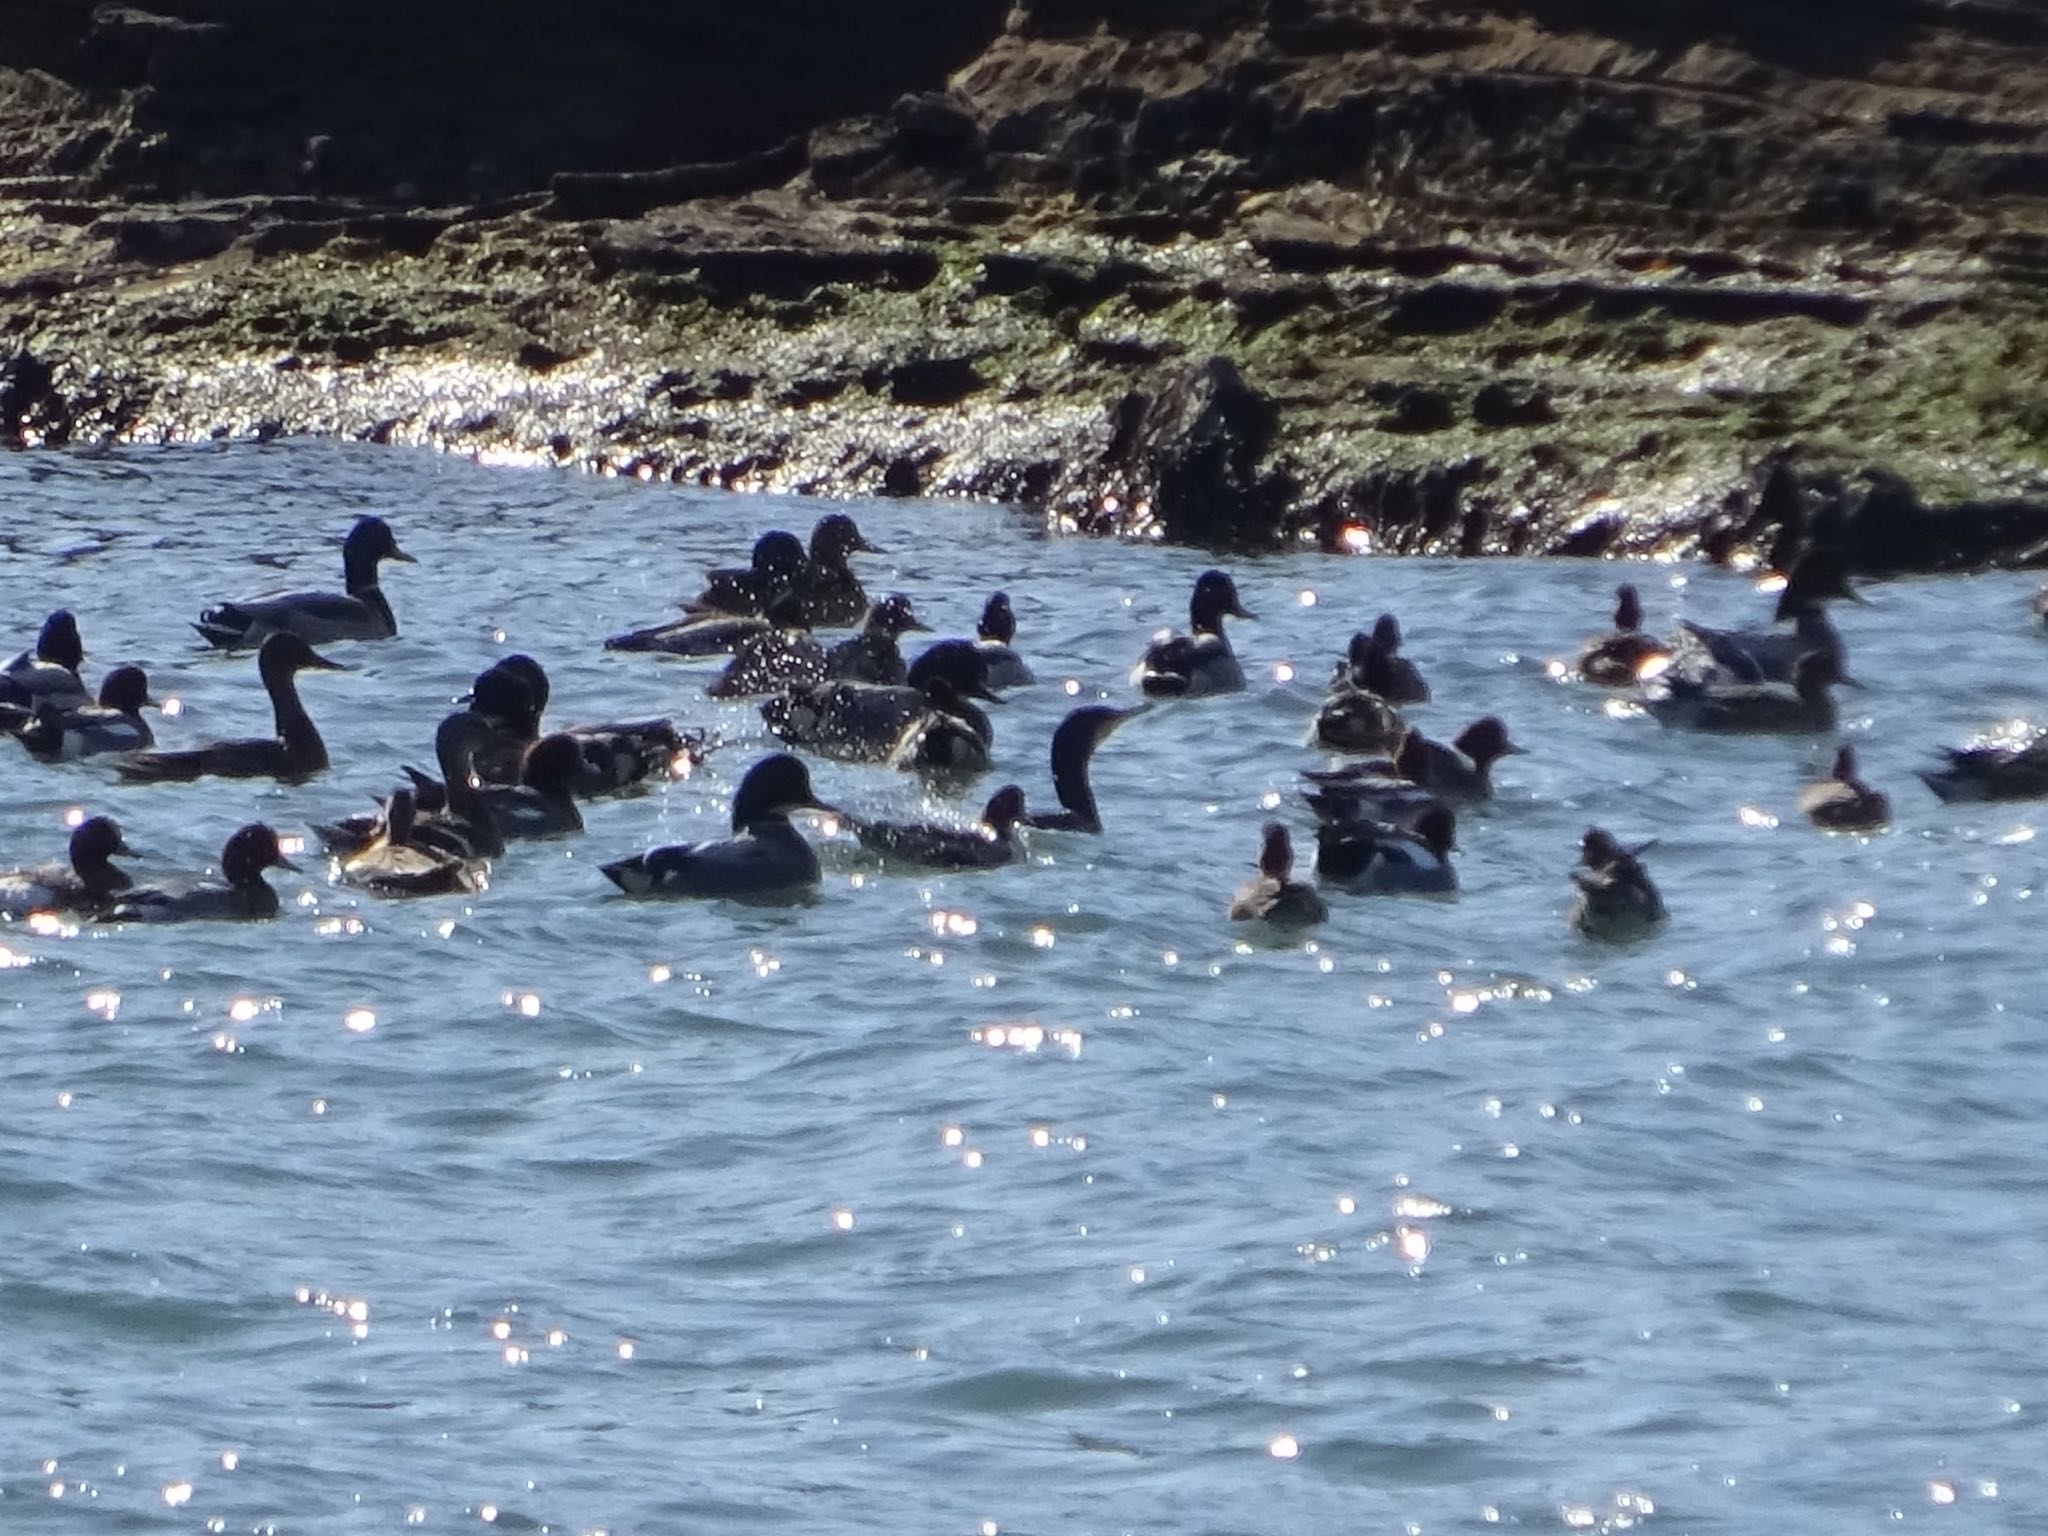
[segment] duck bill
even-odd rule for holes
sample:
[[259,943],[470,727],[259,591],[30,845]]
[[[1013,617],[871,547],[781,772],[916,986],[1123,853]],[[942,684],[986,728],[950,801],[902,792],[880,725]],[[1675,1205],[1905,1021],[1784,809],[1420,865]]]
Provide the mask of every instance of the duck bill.
[[1256,613],[1245,608],[1241,605],[1234,605],[1229,611],[1230,615],[1241,620],[1256,621],[1258,617]]
[[269,867],[276,868],[296,873],[300,872],[300,866],[280,852],[270,862]]
[[847,820],[847,813],[840,808],[813,797],[803,803],[804,808],[819,814]]
[[313,653],[301,665],[306,669],[345,672],[350,670],[347,666],[317,653]]
[[413,564],[418,563],[415,557],[399,548],[395,543],[386,551],[385,559],[401,563]]
[[870,542],[862,536],[857,538],[855,543],[851,546],[852,552],[879,555],[885,555],[889,552],[884,548]]
[[1856,678],[1846,673],[1838,673],[1835,679],[1837,685],[1864,691],[1866,685]]

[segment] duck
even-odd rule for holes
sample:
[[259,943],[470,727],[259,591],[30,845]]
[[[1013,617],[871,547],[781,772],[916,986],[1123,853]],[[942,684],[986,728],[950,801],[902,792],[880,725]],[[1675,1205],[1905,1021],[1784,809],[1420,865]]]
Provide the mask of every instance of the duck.
[[929,822],[904,823],[849,816],[846,822],[863,847],[890,860],[926,868],[965,870],[992,868],[1017,863],[1024,855],[1018,832],[1025,813],[1025,795],[1019,785],[1005,785],[988,800],[975,826],[965,827]]
[[1827,651],[1812,651],[1798,661],[1791,682],[1704,682],[1669,672],[1656,680],[1642,702],[1646,710],[1667,727],[1723,734],[1812,734],[1832,732],[1837,726],[1837,707],[1830,691],[1837,683],[1860,687],[1842,670],[1839,656]]
[[1419,782],[1429,774],[1428,741],[1413,730],[1406,735],[1392,757],[1336,769],[1306,769],[1301,776],[1310,782],[1302,797],[1320,821],[1341,825],[1358,820],[1402,824],[1432,803],[1448,803]]
[[1190,602],[1190,629],[1188,634],[1163,633],[1148,646],[1133,676],[1144,693],[1156,697],[1190,697],[1241,691],[1247,686],[1244,672],[1222,628],[1225,616],[1252,620],[1256,616],[1243,607],[1231,576],[1212,568],[1197,579]]
[[479,746],[493,737],[489,724],[469,710],[456,710],[443,718],[435,732],[435,755],[440,778],[437,782],[409,768],[405,771],[413,778],[416,803],[422,785],[440,801],[438,808],[415,816],[412,840],[475,861],[503,856],[507,835],[497,816],[495,802],[474,773],[474,756]]
[[1091,764],[1096,749],[1125,722],[1145,712],[1149,705],[1125,708],[1092,703],[1070,710],[1052,735],[1050,751],[1051,776],[1060,811],[1027,813],[1023,825],[1036,829],[1099,835],[1104,829],[1092,785]]
[[471,892],[479,888],[478,872],[470,860],[437,847],[424,846],[415,841],[417,807],[413,789],[401,787],[393,791],[384,804],[376,834],[341,862],[341,876],[344,882],[386,895],[421,895]]
[[806,629],[770,629],[743,642],[723,671],[705,688],[708,695],[721,698],[760,697],[799,683],[836,679],[892,686],[904,684],[908,672],[899,644],[901,634],[927,631],[906,594],[890,594],[869,610],[860,632],[827,648]]
[[263,877],[270,868],[297,870],[284,854],[273,828],[254,822],[235,831],[224,844],[220,864],[224,883],[195,883],[172,887],[133,888],[113,903],[104,914],[108,921],[156,923],[209,920],[261,921],[277,918],[281,907],[277,892]]
[[2048,799],[2048,737],[2038,737],[2023,746],[1981,746],[1943,749],[1944,761],[1939,768],[1918,771],[1918,775],[1944,803]]
[[971,641],[945,639],[927,648],[908,669],[905,685],[889,687],[841,681],[799,685],[761,701],[761,716],[778,738],[842,760],[967,769],[986,766],[994,730],[986,715],[969,700],[997,698],[986,684],[986,665]]
[[188,781],[211,775],[232,778],[272,778],[295,783],[325,771],[330,764],[327,749],[298,695],[295,676],[302,670],[346,671],[345,667],[318,654],[306,640],[291,632],[275,632],[263,641],[258,653],[258,671],[273,706],[275,735],[271,737],[223,741],[188,750],[138,752],[121,758],[115,766],[122,777],[135,782]]
[[[649,779],[664,779],[699,765],[711,747],[702,732],[680,730],[668,719],[649,719],[567,727],[563,732],[577,741],[584,762],[572,788],[579,798],[590,799],[632,790]],[[551,697],[551,685],[543,666],[530,655],[513,652],[479,673],[465,702],[490,730],[479,734],[475,759],[478,775],[491,784],[519,784],[527,750],[541,735],[541,717]]]
[[1387,686],[1373,689],[1394,704],[1412,704],[1429,702],[1429,687],[1414,662],[1400,653],[1405,639],[1397,619],[1392,613],[1381,613],[1369,637],[1374,650],[1383,662],[1382,682]]
[[1309,744],[1333,751],[1351,753],[1387,753],[1397,746],[1408,727],[1386,691],[1396,686],[1389,660],[1370,636],[1362,632],[1354,636],[1344,661],[1338,665],[1330,691],[1316,712],[1309,734]]
[[600,866],[604,876],[628,896],[703,897],[766,901],[802,899],[818,886],[823,875],[816,853],[788,819],[795,812],[808,809],[837,815],[835,808],[818,799],[805,763],[789,753],[773,753],[754,763],[742,778],[731,807],[732,836],[688,845],[663,846]]
[[2032,610],[2036,623],[2044,627],[2048,627],[2048,585],[2044,585],[2036,594],[2032,602]]
[[811,627],[836,628],[859,624],[869,607],[867,594],[849,562],[854,553],[884,553],[863,537],[853,518],[844,513],[831,513],[820,519],[812,531],[806,563],[799,570],[793,592],[794,613],[784,616]]
[[699,595],[680,604],[686,614],[699,615],[714,613],[735,616],[796,618],[788,603],[809,559],[804,546],[793,533],[778,529],[765,532],[755,540],[748,567],[712,569]]
[[[489,804],[498,831],[506,841],[554,837],[582,832],[586,824],[574,798],[574,786],[584,767],[582,750],[575,738],[566,733],[555,733],[530,744],[524,754],[519,785],[483,785],[478,791]],[[446,783],[409,766],[404,770],[412,781],[418,808],[431,812],[446,808]],[[489,728],[470,726],[472,744]]]
[[1799,798],[1799,808],[1815,826],[1830,831],[1867,833],[1882,830],[1890,820],[1889,798],[1863,781],[1859,775],[1855,749],[1844,743],[1837,751],[1829,776],[1806,786]]
[[735,615],[714,610],[692,613],[680,620],[666,622],[609,636],[602,643],[606,651],[659,654],[685,659],[737,654],[749,643],[786,632],[784,623],[758,615]]
[[1612,632],[1586,640],[1577,657],[1577,672],[1587,683],[1606,688],[1634,688],[1644,666],[1671,654],[1665,644],[1643,630],[1643,613],[1637,590],[1632,583],[1617,586]]
[[42,761],[73,761],[99,755],[147,749],[154,744],[153,732],[139,712],[157,703],[150,695],[146,673],[140,666],[122,665],[109,670],[102,680],[97,702],[60,708],[47,703],[35,711],[23,706],[0,706],[0,727],[15,735],[31,755]]
[[1318,824],[1315,871],[1320,879],[1360,891],[1401,894],[1451,894],[1459,887],[1449,856],[1456,848],[1456,814],[1444,802],[1429,801],[1401,822],[1359,818]]
[[1287,826],[1274,820],[1264,823],[1257,876],[1237,891],[1228,910],[1231,921],[1261,921],[1278,926],[1299,927],[1320,924],[1329,916],[1326,900],[1311,886],[1292,878],[1294,854]]
[[1523,754],[1526,750],[1512,741],[1502,719],[1486,715],[1468,725],[1448,744],[1436,742],[1410,727],[1392,755],[1333,770],[1310,771],[1306,776],[1322,785],[1390,783],[1407,785],[1453,802],[1489,799],[1493,791],[1491,771],[1503,756]]
[[1842,641],[1826,613],[1826,602],[1836,599],[1862,600],[1848,582],[1847,558],[1831,548],[1819,547],[1800,555],[1788,572],[1774,609],[1773,624],[1794,623],[1792,635],[1775,630],[1714,629],[1689,620],[1681,622],[1681,633],[1673,652],[1680,673],[1695,680],[1721,678],[1737,682],[1793,681],[1800,657],[1815,650],[1830,652],[1839,664],[1846,659]]
[[0,872],[0,916],[17,920],[37,911],[88,913],[98,910],[132,887],[132,877],[111,862],[115,855],[132,855],[116,820],[102,815],[84,818],[70,833],[67,862]]
[[219,604],[204,611],[193,627],[211,645],[222,650],[258,647],[273,634],[291,634],[313,646],[348,640],[394,639],[398,632],[396,618],[380,587],[379,574],[381,562],[416,563],[400,548],[388,523],[380,517],[368,515],[358,518],[343,541],[344,593],[303,591]]
[[1006,592],[997,591],[986,600],[977,623],[976,644],[987,664],[989,686],[1000,689],[1030,686],[1036,682],[1035,675],[1014,648],[1016,621],[1010,598]]
[[68,609],[51,612],[40,628],[35,647],[12,658],[0,672],[0,703],[34,709],[46,703],[62,709],[91,703],[91,697],[80,674],[86,653],[76,618]]
[[1614,943],[1641,937],[1667,920],[1665,904],[1638,857],[1651,845],[1646,843],[1627,850],[1607,831],[1594,826],[1583,835],[1579,864],[1570,873],[1576,890],[1569,916],[1570,926],[1590,938]]

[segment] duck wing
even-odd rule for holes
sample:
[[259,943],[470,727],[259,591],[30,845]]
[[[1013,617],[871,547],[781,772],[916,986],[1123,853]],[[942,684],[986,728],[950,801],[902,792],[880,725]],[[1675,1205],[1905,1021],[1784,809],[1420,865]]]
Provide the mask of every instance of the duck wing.
[[626,632],[609,637],[602,643],[607,651],[648,652],[684,657],[732,654],[752,636],[772,632],[774,627],[764,618],[713,614]]
[[985,826],[963,827],[928,822],[911,823],[856,819],[848,823],[863,847],[886,858],[930,868],[966,870],[997,867],[1015,862],[1019,852],[1014,839],[1002,838]]

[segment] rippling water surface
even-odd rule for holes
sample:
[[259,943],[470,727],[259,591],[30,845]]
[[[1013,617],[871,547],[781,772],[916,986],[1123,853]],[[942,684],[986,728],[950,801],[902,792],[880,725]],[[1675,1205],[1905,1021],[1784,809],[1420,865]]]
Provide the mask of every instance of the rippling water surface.
[[[1125,727],[1096,761],[1108,836],[1037,835],[1029,866],[961,878],[882,873],[846,839],[827,843],[824,892],[792,911],[625,901],[593,865],[650,843],[715,834],[760,733],[752,711],[703,699],[704,667],[600,652],[605,632],[654,618],[767,525],[807,527],[819,509],[330,446],[0,458],[6,650],[59,603],[81,612],[92,673],[134,658],[186,706],[165,743],[266,728],[252,661],[206,656],[185,624],[208,599],[338,578],[337,538],[358,512],[386,513],[421,564],[389,572],[402,639],[334,648],[353,670],[304,682],[336,765],[311,786],[121,786],[101,767],[44,768],[6,746],[0,864],[57,853],[73,806],[113,811],[155,874],[210,865],[227,830],[257,815],[293,831],[381,793],[480,665],[515,647],[549,664],[558,720],[667,712],[735,738],[694,780],[592,809],[583,841],[516,848],[479,897],[378,903],[308,874],[281,877],[288,914],[273,926],[0,933],[0,1529],[247,1531],[520,1530],[1285,1531],[2042,1529],[2048,1069],[2035,808],[1942,808],[1908,774],[1935,746],[2039,707],[2043,654],[2018,576],[1894,583],[1839,616],[1867,692],[1844,696],[1868,776],[1895,795],[1897,829],[1871,841],[1818,836],[1793,806],[1830,744],[1679,736],[1545,672],[1605,619],[1615,567],[1279,558],[1240,564],[1249,694],[1161,708]],[[1222,916],[1273,802],[1305,833],[1292,790],[1316,683],[1352,627],[1395,610],[1440,702],[1413,712],[1435,734],[1498,710],[1532,752],[1503,764],[1498,803],[1465,822],[1456,902],[1341,897],[1314,943],[1250,944]],[[1046,739],[1072,696],[1128,698],[1127,667],[1155,625],[1182,620],[1196,554],[1050,540],[998,509],[880,503],[854,509],[889,556],[866,564],[871,590],[908,590],[942,631],[967,633],[988,589],[1009,589],[1041,684],[998,710],[998,773],[1047,801]],[[1598,949],[1564,928],[1576,836],[1592,820],[1646,838],[1675,922],[1639,948]],[[1725,572],[1639,569],[1654,618],[1750,619],[1765,602]],[[918,810],[920,786],[885,769],[825,767],[824,793],[864,809]]]

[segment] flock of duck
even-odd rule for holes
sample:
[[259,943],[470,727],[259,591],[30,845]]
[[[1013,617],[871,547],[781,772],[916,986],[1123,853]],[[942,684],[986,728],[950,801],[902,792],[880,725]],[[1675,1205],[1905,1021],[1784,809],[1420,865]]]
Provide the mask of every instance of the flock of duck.
[[[871,601],[850,561],[874,550],[848,515],[834,512],[819,521],[807,546],[787,531],[763,534],[745,566],[713,570],[677,619],[607,638],[606,649],[718,661],[710,696],[756,699],[764,725],[788,747],[753,762],[732,795],[730,837],[650,849],[600,866],[626,895],[794,900],[821,883],[819,856],[791,818],[805,811],[831,815],[888,864],[954,870],[993,868],[1024,858],[1026,830],[1101,834],[1089,766],[1099,744],[1155,702],[1243,691],[1247,679],[1226,632],[1226,619],[1252,619],[1227,573],[1207,570],[1194,584],[1187,631],[1155,637],[1132,671],[1140,700],[1073,708],[1053,733],[1049,757],[1059,810],[1033,810],[1019,785],[1002,786],[971,825],[851,815],[819,800],[802,753],[962,781],[991,768],[994,727],[983,705],[1036,680],[1015,646],[1016,618],[1005,593],[989,597],[974,638],[937,639],[906,660],[902,639],[927,629],[903,593]],[[581,833],[580,800],[632,791],[696,764],[714,743],[661,718],[543,730],[550,680],[534,658],[510,654],[484,670],[434,734],[435,776],[410,767],[374,813],[312,825],[342,881],[386,897],[476,890],[511,842]],[[1304,771],[1303,803],[1314,818],[1314,885],[1295,878],[1292,834],[1281,820],[1263,825],[1255,876],[1228,905],[1231,919],[1293,928],[1324,921],[1330,891],[1454,893],[1458,809],[1491,796],[1494,764],[1522,749],[1493,715],[1440,743],[1408,725],[1401,710],[1431,696],[1391,614],[1351,638],[1315,714],[1309,743],[1349,761]],[[269,736],[160,749],[143,712],[154,705],[142,667],[118,665],[88,694],[80,627],[69,610],[50,614],[33,646],[0,669],[0,728],[45,762],[104,759],[131,785],[216,777],[304,783],[329,768],[328,751],[298,691],[301,674],[342,669],[319,648],[394,637],[398,623],[379,583],[384,562],[411,562],[382,518],[361,517],[343,541],[344,588],[219,603],[193,625],[210,647],[253,651],[274,720]],[[1854,686],[1827,604],[1855,597],[1842,557],[1816,546],[1786,571],[1770,624],[1721,630],[1686,621],[1667,639],[1647,632],[1636,590],[1620,586],[1613,627],[1581,648],[1576,673],[1589,686],[1627,690],[1665,727],[1714,733],[1833,734],[1835,686]],[[68,860],[0,873],[0,917],[55,911],[113,923],[274,918],[280,902],[266,872],[291,866],[274,828],[244,825],[222,848],[218,879],[141,886],[113,861],[130,853],[116,821],[94,814],[73,828]],[[1591,938],[1627,940],[1666,921],[1666,907],[1636,847],[1595,826],[1581,840],[1570,923]],[[1955,747],[1921,777],[1944,801],[2048,797],[2048,744]],[[1840,745],[1831,774],[1802,793],[1802,811],[1827,831],[1870,834],[1889,822],[1889,801],[1859,778],[1853,747]]]

